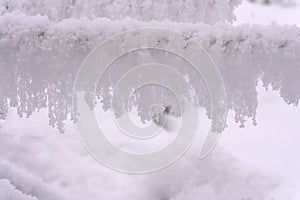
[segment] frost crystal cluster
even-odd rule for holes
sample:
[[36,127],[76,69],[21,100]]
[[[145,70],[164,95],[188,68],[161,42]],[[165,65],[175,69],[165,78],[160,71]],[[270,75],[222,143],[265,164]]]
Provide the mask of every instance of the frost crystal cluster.
[[[32,113],[44,108],[48,109],[49,120],[51,126],[58,127],[60,131],[64,132],[64,121],[70,118],[75,122],[77,113],[72,108],[72,89],[76,73],[86,55],[99,43],[109,37],[122,31],[145,27],[159,27],[174,30],[187,35],[200,44],[206,49],[218,66],[225,83],[228,107],[236,113],[235,120],[243,126],[248,117],[255,123],[256,110],[258,105],[256,87],[261,79],[264,86],[279,91],[280,95],[287,104],[298,105],[300,96],[300,83],[298,75],[300,74],[300,29],[295,26],[281,26],[274,24],[269,26],[253,25],[232,26],[230,22],[234,19],[233,10],[241,2],[236,0],[217,1],[213,0],[181,0],[177,1],[167,0],[160,1],[140,0],[123,1],[119,0],[86,1],[80,0],[65,0],[59,1],[41,0],[22,0],[18,1],[6,0],[0,0],[0,112],[4,113],[0,117],[4,119],[9,107],[16,107],[19,115],[29,117]],[[101,101],[103,110],[111,109],[111,87],[121,76],[133,66],[149,62],[157,62],[172,66],[182,73],[186,74],[191,84],[195,88],[198,98],[198,106],[205,106],[210,116],[210,103],[209,94],[204,83],[200,77],[194,73],[193,68],[186,62],[173,55],[160,52],[143,50],[138,53],[133,53],[121,58],[112,64],[104,79],[100,81],[96,93],[97,99]],[[176,115],[180,114],[176,101],[169,91],[159,87],[149,86],[138,91],[131,103],[132,106],[137,106],[139,115],[143,121],[149,119],[148,112],[152,104],[170,105],[172,109],[170,113]],[[86,99],[92,109],[96,106],[93,97],[87,95]]]

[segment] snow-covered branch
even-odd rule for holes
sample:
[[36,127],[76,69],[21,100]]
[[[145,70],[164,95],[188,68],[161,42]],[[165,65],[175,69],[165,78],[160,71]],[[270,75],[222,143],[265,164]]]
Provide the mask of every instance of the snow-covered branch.
[[[235,27],[226,23],[217,23],[213,25],[172,22],[168,21],[160,22],[156,21],[144,22],[129,18],[115,21],[105,18],[99,18],[92,20],[87,18],[77,19],[71,18],[55,22],[44,16],[31,16],[17,11],[0,16],[0,42],[1,74],[7,74],[1,80],[0,111],[5,113],[9,107],[17,107],[20,117],[25,113],[28,117],[33,112],[42,108],[49,108],[50,125],[58,127],[63,132],[64,121],[71,114],[74,121],[76,117],[72,111],[72,90],[75,76],[78,69],[85,56],[100,42],[117,33],[127,30],[144,27],[160,27],[174,30],[187,35],[200,44],[206,49],[216,62],[222,74],[227,92],[228,107],[236,112],[236,121],[243,125],[247,117],[255,120],[257,104],[257,96],[256,87],[260,78],[266,87],[270,85],[279,92],[286,103],[296,105],[300,102],[300,83],[297,76],[300,72],[300,29],[295,26],[281,26],[274,24],[267,26],[253,25],[255,26],[244,25]],[[110,108],[111,93],[109,94],[110,81],[115,81],[129,68],[124,66],[139,59],[131,57],[119,63],[119,67],[110,72],[109,80],[104,81],[98,91],[98,97],[102,99],[104,110]],[[208,94],[202,81],[191,71],[183,70],[183,73],[188,73],[192,84],[196,89],[200,104],[209,110]],[[140,95],[140,102],[135,104],[139,107],[141,119],[148,119],[148,106],[156,100],[147,96],[147,91],[145,96]],[[156,57],[156,61],[165,64],[177,65],[169,62],[173,59]],[[178,62],[178,69],[190,68],[183,63]],[[161,95],[170,102],[174,102],[170,99],[165,98],[166,94],[162,91]],[[171,105],[176,115],[176,105]]]
[[253,25],[243,25],[234,27],[226,23],[219,23],[212,25],[197,23],[199,24],[168,22],[169,21],[161,22],[156,21],[148,22],[143,22],[128,18],[123,20],[113,21],[106,18],[99,18],[91,21],[87,18],[77,19],[66,19],[59,22],[53,22],[43,15],[31,16],[17,12],[0,16],[0,43],[1,47],[17,48],[21,51],[25,46],[27,50],[49,50],[58,52],[67,55],[75,49],[80,50],[89,50],[105,39],[117,33],[127,30],[144,27],[158,27],[165,28],[181,32],[189,36],[194,40],[202,45],[209,51],[217,51],[220,53],[230,52],[235,54],[236,57],[245,53],[264,53],[271,54],[278,51],[292,57],[297,57],[300,44],[300,29],[295,26],[281,26],[274,24],[269,26]]
[[114,20],[118,20],[127,17],[131,17],[136,19],[145,21],[158,20],[163,20],[167,19],[172,21],[185,22],[198,22],[213,23],[217,21],[232,21],[235,17],[232,12],[236,6],[240,4],[241,0],[224,0],[220,1],[210,0],[203,0],[199,1],[195,0],[162,0],[158,1],[146,0],[130,0],[126,1],[122,0],[91,0],[87,1],[81,0],[62,0],[58,1],[48,0],[22,0],[18,1],[4,0],[0,0],[0,15],[1,15],[15,11],[20,11],[30,15],[35,15],[39,14],[44,16],[48,16],[50,20],[59,21],[68,18],[76,18],[87,17],[91,19],[95,19],[101,17],[106,17]]

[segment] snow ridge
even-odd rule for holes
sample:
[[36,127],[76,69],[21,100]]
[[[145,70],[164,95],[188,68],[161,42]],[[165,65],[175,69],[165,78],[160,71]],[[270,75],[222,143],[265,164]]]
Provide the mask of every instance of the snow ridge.
[[[17,198],[19,195],[22,199],[27,200],[32,200],[36,199],[43,200],[62,200],[62,198],[49,189],[47,185],[40,179],[18,168],[10,163],[6,161],[5,162],[1,161],[0,164],[0,185],[4,185],[7,189],[12,191],[15,187],[17,191],[14,191],[14,193],[5,193],[6,189],[2,189],[2,195],[10,198],[5,198],[3,199]],[[0,196],[1,194],[1,186],[0,188]],[[14,195],[11,197],[8,195]]]

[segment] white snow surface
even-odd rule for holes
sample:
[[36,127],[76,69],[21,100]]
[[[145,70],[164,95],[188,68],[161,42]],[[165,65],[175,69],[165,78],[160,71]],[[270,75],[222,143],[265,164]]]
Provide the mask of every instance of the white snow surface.
[[[204,160],[199,160],[197,154],[199,147],[197,143],[177,162],[170,167],[152,174],[136,175],[124,174],[105,167],[94,160],[83,148],[73,129],[73,125],[69,123],[65,134],[60,134],[53,128],[45,128],[47,123],[47,113],[42,111],[27,119],[18,118],[14,110],[11,110],[5,123],[1,123],[0,142],[0,176],[3,200],[10,200],[10,195],[15,196],[19,195],[18,199],[38,199],[43,200],[62,199],[71,200],[122,199],[183,199],[192,200],[200,198],[214,200],[224,199],[237,200],[245,198],[256,200],[268,199],[279,185],[280,180],[271,174],[265,173],[254,168],[244,165],[227,152],[221,147],[216,148],[212,154]],[[108,124],[108,129],[115,131],[111,126],[107,113],[102,119],[102,124]],[[128,147],[135,144],[127,143]]]
[[[5,120],[0,120],[0,200],[59,200],[138,199],[153,200],[173,199],[240,200],[299,200],[300,174],[296,171],[300,165],[297,161],[299,149],[299,137],[295,130],[299,130],[295,119],[299,119],[299,108],[295,113],[280,103],[281,98],[272,96],[265,99],[262,118],[259,125],[260,129],[245,129],[242,136],[239,128],[227,129],[224,138],[210,156],[204,160],[198,160],[199,145],[197,141],[183,158],[170,167],[154,174],[132,175],[116,172],[98,163],[85,151],[78,138],[71,122],[67,122],[65,134],[59,134],[58,130],[48,126],[48,113],[45,109],[33,114],[29,119],[19,118],[15,109],[10,109]],[[143,10],[144,5],[137,1],[100,1],[88,1],[52,1],[22,0],[18,1],[0,0],[0,28],[1,50],[7,47],[20,48],[26,51],[41,49],[67,54],[75,48],[85,49],[89,50],[94,44],[115,33],[132,28],[147,26],[155,26],[169,28],[190,34],[208,50],[226,51],[227,47],[221,47],[229,41],[233,41],[229,47],[233,55],[237,55],[260,50],[264,52],[277,52],[281,48],[282,53],[295,59],[299,54],[299,28],[295,26],[279,26],[274,23],[267,27],[258,25],[243,25],[235,27],[222,22],[234,20],[233,9],[240,1],[224,1],[204,0],[197,6],[185,7],[181,6],[185,1],[164,1],[166,6],[161,7],[161,1],[154,2],[151,10]],[[272,19],[284,25],[288,21],[297,25],[297,18],[290,21],[288,17],[283,21],[273,18],[278,14],[274,12],[266,18],[257,14],[239,18],[237,23],[254,21],[269,25]],[[106,129],[111,135],[118,134],[110,125],[112,120],[105,115],[101,119],[103,124],[108,124]],[[115,141],[127,148],[140,150],[140,146],[122,141]],[[162,138],[167,142],[172,133],[166,132]],[[190,22],[218,23],[211,25],[199,23],[194,25]],[[166,21],[162,22],[150,20],[164,20],[170,19],[176,22]],[[180,8],[182,12],[169,12]],[[274,110],[277,110],[278,118],[274,117]],[[237,38],[244,44],[238,45]],[[131,5],[136,9],[127,10]],[[90,12],[90,16],[80,14]],[[204,126],[199,132],[205,132]],[[123,19],[126,15],[132,17]],[[153,148],[150,143],[147,148]],[[246,6],[245,10],[253,7]],[[170,9],[173,5],[177,9]],[[146,4],[151,1],[142,1]],[[104,6],[108,2],[110,6]],[[208,119],[204,119],[205,125]],[[188,22],[184,24],[177,22]]]

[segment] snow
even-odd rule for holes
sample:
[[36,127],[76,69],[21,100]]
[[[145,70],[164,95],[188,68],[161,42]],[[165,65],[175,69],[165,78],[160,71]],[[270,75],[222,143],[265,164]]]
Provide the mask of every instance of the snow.
[[[213,58],[224,77],[225,85],[228,89],[228,107],[236,112],[236,120],[242,126],[248,118],[255,120],[255,113],[257,105],[255,86],[261,77],[265,86],[272,85],[274,90],[279,90],[287,103],[298,105],[299,82],[295,72],[299,71],[300,35],[300,27],[287,25],[281,26],[274,23],[268,26],[256,25],[242,25],[233,27],[229,24],[221,22],[214,25],[155,21],[149,22],[138,21],[130,18],[115,21],[105,18],[98,18],[93,20],[86,18],[79,19],[71,18],[55,22],[51,21],[45,16],[32,16],[16,11],[0,16],[0,27],[7,27],[0,30],[0,48],[4,50],[0,52],[2,73],[8,75],[0,80],[3,86],[0,105],[2,112],[6,113],[8,107],[18,107],[18,114],[30,116],[35,111],[46,107],[47,101],[52,106],[48,106],[50,125],[58,127],[63,133],[65,120],[71,115],[75,119],[74,113],[71,112],[72,104],[71,92],[75,75],[83,59],[94,46],[108,37],[125,30],[142,27],[162,27],[181,32],[186,34],[205,48]],[[115,71],[110,71],[112,80],[116,80],[132,63],[137,64],[150,58],[140,57],[120,61],[114,67]],[[171,64],[186,73],[187,64],[177,59],[173,62],[166,56],[149,52],[152,61],[159,61],[164,64]],[[197,84],[198,98],[203,101],[208,111],[210,109],[206,99],[200,96],[207,92],[203,84],[198,84],[201,80],[189,70],[190,81]],[[110,86],[109,79],[104,82],[97,92],[100,99],[102,88],[105,92]],[[105,109],[110,108],[110,100],[111,94],[106,94],[103,100]],[[290,63],[287,71],[281,67],[286,61]],[[138,105],[139,110],[148,110],[146,105]],[[141,113],[142,120],[147,119],[148,113]],[[291,85],[294,91],[289,91],[288,85]],[[173,102],[174,113],[178,112]],[[163,97],[167,96],[165,92],[161,92]],[[247,74],[243,78],[239,74]],[[241,86],[236,82],[244,82]],[[32,80],[28,80],[29,73]],[[14,54],[9,53],[14,49]],[[171,102],[175,101],[166,97]],[[179,65],[186,65],[186,68]],[[239,67],[243,63],[243,68]],[[247,103],[243,104],[246,99]]]
[[13,200],[37,200],[37,199],[29,195],[24,194],[20,191],[15,188],[9,181],[10,180],[4,179],[0,179],[0,198],[6,200],[6,199]]
[[[19,191],[14,193],[22,192],[21,193],[28,196],[36,197],[36,199],[44,200],[48,200],[57,199],[57,200],[62,199],[59,195],[49,191],[47,187],[39,178],[35,177],[28,173],[16,167],[10,163],[6,161],[1,161],[0,166],[0,179],[9,180],[9,181],[14,187],[18,188]],[[5,199],[10,199],[7,197],[5,197]],[[10,185],[10,189],[12,189]]]
[[[241,54],[256,51],[268,52],[269,51],[276,51],[280,48],[286,51],[296,52],[299,45],[299,27],[289,25],[280,26],[275,22],[268,26],[255,25],[251,26],[247,24],[234,27],[227,23],[220,22],[213,25],[201,23],[194,24],[190,23],[182,23],[167,21],[162,22],[158,21],[144,22],[129,18],[114,21],[107,18],[99,18],[95,19],[81,18],[82,19],[71,18],[65,19],[58,22],[53,22],[45,16],[37,15],[33,16],[27,15],[18,11],[0,15],[0,27],[6,27],[1,30],[1,46],[14,47],[18,46],[21,50],[26,47],[30,47],[30,52],[37,49],[44,50],[49,50],[62,53],[69,57],[72,49],[91,50],[96,44],[110,36],[123,31],[135,28],[148,27],[159,27],[174,30],[188,35],[205,47],[207,50],[214,49],[224,51],[227,46],[223,45],[232,40],[233,53]],[[287,46],[282,46],[282,42],[287,42]],[[236,47],[242,42],[242,46]]]
[[263,6],[259,6],[256,4],[245,2],[239,6],[239,8],[235,10],[235,15],[237,16],[236,21],[233,22],[234,25],[238,25],[246,23],[251,24],[256,24],[269,25],[273,22],[276,22],[277,24],[284,25],[296,25],[300,26],[299,14],[300,12],[300,1],[298,0],[294,2],[297,4],[295,6],[287,7],[280,7],[275,4],[276,5]]
[[102,1],[92,0],[87,1],[81,0],[63,0],[59,1],[55,0],[26,0],[16,1],[0,0],[0,15],[16,11],[20,11],[28,15],[40,15],[47,16],[50,20],[57,21],[69,18],[75,18],[79,19],[83,17],[87,17],[90,19],[105,17],[115,20],[119,20],[127,17],[131,17],[143,21],[148,21],[155,20],[162,21],[166,19],[179,22],[198,22],[213,23],[219,21],[231,21],[235,19],[233,12],[234,8],[240,4],[241,0],[225,0],[223,1],[207,0],[196,1],[192,0],[178,0],[174,1],[170,0],[153,1],[149,0],[131,0],[127,1],[117,0],[100,0]]
[[[0,166],[0,177],[12,182],[10,188],[18,188],[19,191],[10,192],[5,186],[3,190],[8,194],[20,193],[35,197],[32,188],[37,188],[41,191],[47,191],[47,196],[41,195],[39,199],[47,198],[48,195],[58,194],[65,199],[87,199],[91,200],[102,199],[182,199],[193,200],[197,197],[202,197],[210,200],[229,199],[235,200],[246,199],[260,200],[279,199],[286,199],[297,200],[300,174],[298,170],[300,165],[296,158],[299,157],[299,135],[294,130],[298,130],[297,117],[300,113],[298,109],[287,107],[278,94],[264,91],[261,83],[258,89],[260,106],[258,112],[258,120],[260,120],[258,127],[249,127],[241,129],[234,125],[233,117],[230,116],[229,126],[223,134],[219,145],[206,160],[197,160],[202,136],[209,125],[204,109],[201,113],[201,126],[199,131],[200,137],[193,145],[186,155],[170,167],[156,173],[136,176],[117,172],[98,163],[85,151],[78,138],[71,122],[67,122],[65,134],[59,134],[58,130],[47,126],[47,110],[42,110],[28,118],[19,118],[15,110],[11,108],[6,120],[1,122],[0,147],[0,152],[7,152],[0,155],[1,162]],[[121,146],[129,151],[140,152],[159,148],[157,142],[144,144],[138,141],[134,143],[130,140],[125,140],[119,137],[123,134],[112,125],[112,115],[104,112],[99,112],[99,119],[105,131],[116,145]],[[160,142],[165,143],[170,134],[173,138],[173,132],[167,131],[160,134]],[[25,182],[30,188],[21,189]],[[11,180],[13,176],[19,178]],[[275,118],[274,114],[279,114]],[[278,127],[273,126],[278,123]]]
[[[300,86],[299,78],[300,68],[299,52],[300,54],[299,6],[287,8],[274,5],[265,7],[244,2],[235,12],[235,7],[241,3],[237,0],[223,1],[208,0],[196,1],[182,0],[144,1],[134,0],[126,1],[41,0],[0,0],[0,113],[0,157],[0,200],[56,200],[137,199],[176,199],[239,200],[243,199],[260,200],[299,200],[300,177],[299,170],[299,137],[298,130]],[[198,139],[184,156],[170,167],[155,173],[136,176],[117,172],[98,163],[85,151],[78,138],[74,129],[75,116],[71,109],[71,92],[75,73],[88,52],[97,44],[113,34],[139,27],[162,27],[185,33],[201,44],[208,51],[220,68],[226,86],[230,111],[227,124],[219,145],[205,161],[197,159],[203,137],[209,125],[206,111],[209,107],[205,101],[206,91],[201,83],[196,86],[204,107],[201,111],[201,125]],[[171,115],[171,128],[167,129],[155,140],[140,142],[125,139],[114,126],[111,114],[101,112],[110,108],[109,82],[104,82],[104,91],[99,88],[98,95],[103,95],[102,104],[96,107],[99,112],[98,119],[108,138],[123,149],[136,152],[150,152],[163,146],[175,137],[176,128],[179,123],[177,117]],[[139,64],[139,60],[131,59],[137,54],[131,54],[127,60],[120,59],[111,69],[122,66],[122,70],[116,70],[110,78],[114,81],[130,64]],[[136,113],[143,117],[152,99],[145,95],[139,99],[141,103],[135,105]],[[186,66],[184,62],[176,60],[178,66],[168,57],[152,53],[152,58],[175,67]],[[173,99],[166,96],[164,91],[157,90],[157,95],[162,97],[176,109]],[[199,79],[189,70],[188,80],[197,84]],[[247,121],[248,117],[253,120],[254,126]],[[138,117],[134,116],[136,123],[140,123]],[[147,90],[139,94],[147,94]],[[246,125],[245,130],[240,127]]]
[[[257,121],[259,121],[258,126],[248,126],[244,129],[239,128],[232,120],[229,123],[229,127],[222,134],[222,138],[218,144],[230,152],[239,160],[243,163],[248,164],[262,170],[273,174],[277,177],[281,179],[281,185],[273,194],[273,199],[290,199],[295,200],[299,199],[300,177],[299,169],[300,165],[299,158],[300,154],[299,150],[300,142],[300,137],[299,132],[300,126],[299,122],[300,110],[299,108],[291,107],[283,103],[278,92],[265,91],[260,84],[257,88],[259,105],[257,111]],[[233,113],[230,113],[228,118],[233,120]]]
[[[66,199],[80,200],[85,199],[93,200],[100,199],[192,199],[196,196],[212,200],[223,199],[239,200],[243,198],[250,198],[254,200],[267,199],[278,186],[279,182],[272,174],[263,173],[240,162],[219,146],[207,160],[198,160],[197,155],[199,143],[196,143],[186,155],[172,166],[156,173],[136,176],[117,172],[102,165],[95,161],[82,147],[71,123],[69,123],[65,134],[58,134],[57,130],[49,127],[45,129],[47,125],[47,113],[42,111],[27,119],[18,118],[15,111],[11,110],[8,116],[8,120],[2,124],[0,139],[1,152],[8,152],[0,155],[1,160],[8,160],[12,163],[1,162],[0,173],[1,178],[9,179],[12,185],[20,190],[25,194],[29,194],[40,199],[54,199],[52,194],[58,194]],[[111,120],[106,115],[100,119]],[[111,123],[104,122],[108,127]],[[32,130],[27,133],[23,130]],[[15,123],[19,124],[16,129]]]

